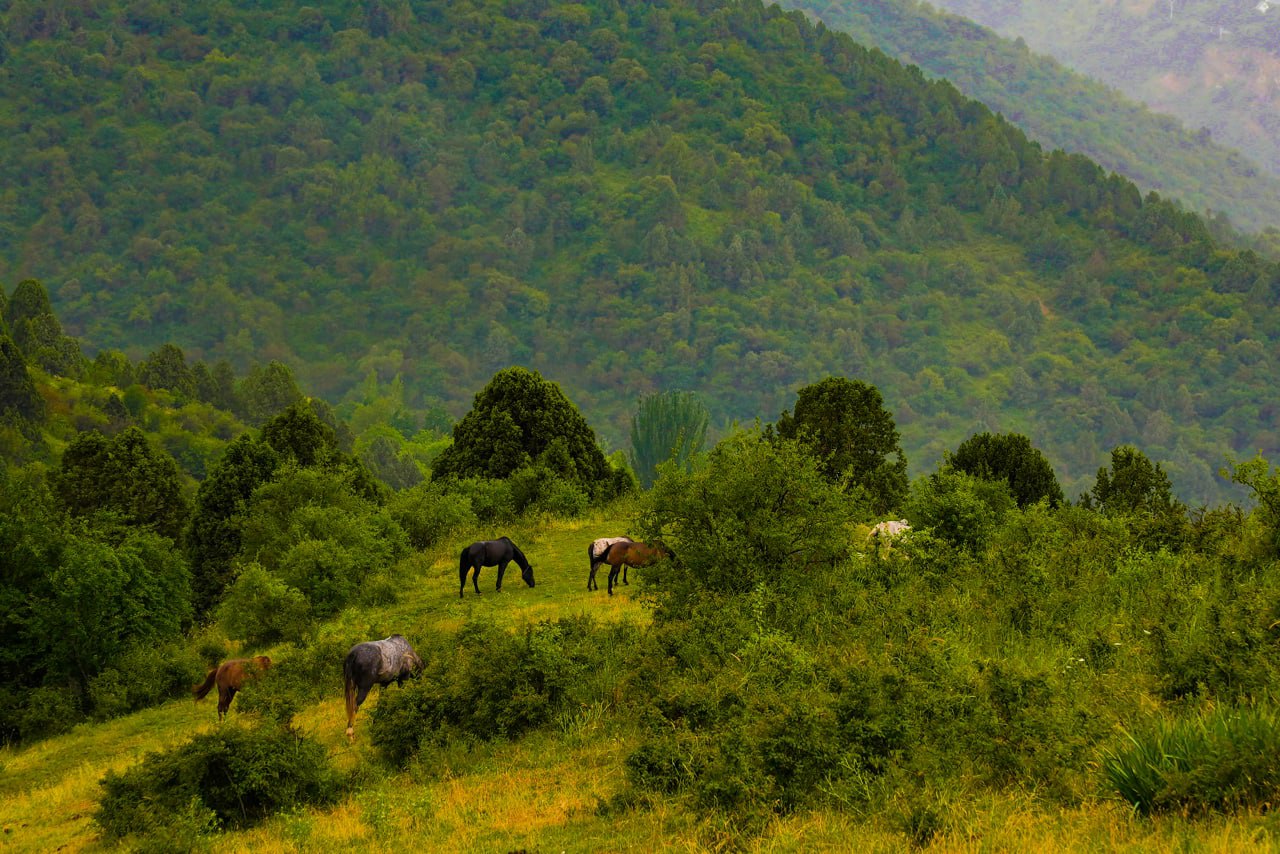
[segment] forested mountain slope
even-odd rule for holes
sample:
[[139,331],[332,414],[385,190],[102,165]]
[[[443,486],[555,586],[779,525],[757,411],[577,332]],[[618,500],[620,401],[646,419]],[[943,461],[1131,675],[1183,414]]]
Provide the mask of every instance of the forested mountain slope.
[[1274,264],[1216,246],[1203,221],[1076,156],[1047,154],[1017,129],[957,91],[803,18],[749,2],[456,2],[176,7],[161,3],[12,3],[5,13],[0,126],[7,143],[0,171],[0,278],[41,277],[71,335],[136,355],[169,340],[200,360],[281,358],[334,403],[371,372],[384,381],[401,374],[410,407],[444,401],[456,414],[497,367],[521,362],[562,383],[607,440],[618,444],[639,395],[657,389],[699,389],[719,421],[775,417],[800,385],[832,373],[860,377],[882,388],[913,465],[925,465],[978,429],[1019,430],[1047,451],[1073,495],[1116,443],[1135,442],[1167,468],[1188,500],[1215,496],[1223,455],[1278,449],[1271,382],[1278,353],[1280,272]]
[[1010,37],[1022,36],[1033,49],[1049,53],[1071,66],[1107,82],[1156,109],[1181,118],[1189,127],[1209,129],[1215,139],[1237,148],[1273,174],[1280,174],[1280,55],[1280,10],[1274,3],[1251,0],[1182,0],[1164,3],[1097,0],[1065,4],[1036,0],[941,0],[937,5],[968,16]]
[[[1280,227],[1280,179],[1238,152],[1223,147],[1207,134],[1184,127],[1167,115],[1157,115],[1107,85],[1073,71],[1048,56],[1031,52],[1025,43],[1003,38],[982,26],[914,0],[787,0],[782,6],[803,9],[858,40],[881,49],[905,63],[919,65],[928,75],[948,79],[963,92],[1004,115],[1046,148],[1081,153],[1136,182],[1140,187],[1172,196],[1194,211],[1226,213],[1237,227],[1250,232]],[[984,10],[973,9],[974,16],[1009,31]],[[1162,103],[1162,110],[1181,115]]]

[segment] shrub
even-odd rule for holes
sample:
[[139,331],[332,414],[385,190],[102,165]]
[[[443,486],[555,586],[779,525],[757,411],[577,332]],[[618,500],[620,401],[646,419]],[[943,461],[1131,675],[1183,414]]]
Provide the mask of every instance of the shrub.
[[218,610],[219,618],[229,636],[256,645],[266,645],[280,640],[294,638],[305,632],[309,625],[310,607],[305,596],[254,562],[244,568],[231,586]]
[[195,817],[203,828],[248,826],[282,810],[298,806],[327,804],[334,801],[343,787],[321,746],[300,736],[297,732],[276,726],[252,728],[229,724],[177,747],[147,755],[141,763],[121,773],[108,772],[101,782],[103,790],[94,819],[110,836],[123,837],[132,834],[147,836],[163,832],[177,816]]
[[132,645],[109,667],[89,682],[89,694],[92,713],[96,718],[105,719],[128,713],[173,697],[187,695],[193,682],[198,682],[205,673],[203,660],[198,650],[184,640],[176,640],[158,645]]
[[1271,706],[1220,707],[1188,719],[1163,723],[1143,735],[1126,734],[1130,745],[1123,750],[1103,752],[1102,771],[1108,785],[1142,814],[1173,811],[1189,814],[1257,807],[1272,804],[1280,793],[1280,717]]
[[397,493],[389,503],[388,509],[392,517],[407,533],[410,543],[416,549],[426,549],[455,532],[475,525],[479,521],[469,496],[458,491],[456,485],[450,482],[425,481],[410,489]]

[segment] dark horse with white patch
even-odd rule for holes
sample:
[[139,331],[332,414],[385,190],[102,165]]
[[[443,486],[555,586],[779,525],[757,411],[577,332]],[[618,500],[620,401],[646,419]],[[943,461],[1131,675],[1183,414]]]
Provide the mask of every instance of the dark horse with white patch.
[[619,574],[625,566],[638,567],[646,567],[665,559],[675,559],[674,553],[662,543],[647,543],[622,540],[612,544],[599,558],[600,562],[609,565],[611,569],[608,580],[608,592],[611,596]]
[[478,541],[463,549],[460,556],[460,598],[463,597],[468,573],[474,570],[472,579],[476,594],[479,595],[478,579],[482,566],[497,566],[496,590],[501,591],[504,576],[507,564],[514,560],[520,568],[523,581],[532,589],[535,585],[533,569],[523,552],[506,536],[496,540]]
[[374,684],[385,687],[394,681],[399,686],[403,680],[418,673],[423,668],[423,662],[405,638],[399,634],[394,634],[386,639],[359,643],[352,647],[345,658],[343,667],[345,698],[348,723],[346,734],[350,740],[354,740],[354,721],[356,713]]

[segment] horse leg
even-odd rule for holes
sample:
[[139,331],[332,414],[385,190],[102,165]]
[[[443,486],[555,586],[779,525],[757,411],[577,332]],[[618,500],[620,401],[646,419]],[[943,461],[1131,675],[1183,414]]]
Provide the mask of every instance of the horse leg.
[[623,565],[625,564],[620,564],[616,566],[611,566],[608,582],[608,594],[613,596],[613,590],[614,586]]
[[466,577],[470,571],[470,567],[464,565],[460,570],[460,590],[459,594],[460,598],[464,597]]
[[232,686],[228,686],[219,690],[219,700],[217,709],[220,723],[222,722],[237,691],[236,687]]
[[598,587],[596,583],[596,575],[599,563],[594,561],[590,565],[590,572],[587,587],[588,591],[598,590]]
[[629,585],[629,581],[627,579],[627,565],[624,563],[622,566],[622,583],[628,585]]
[[476,594],[480,595],[480,590],[478,586],[478,579],[482,569],[482,564],[477,564],[474,568],[474,572],[472,576],[473,586]]
[[500,592],[502,588],[502,584],[505,572],[508,562],[506,561],[501,561],[497,567],[497,575],[496,590]]

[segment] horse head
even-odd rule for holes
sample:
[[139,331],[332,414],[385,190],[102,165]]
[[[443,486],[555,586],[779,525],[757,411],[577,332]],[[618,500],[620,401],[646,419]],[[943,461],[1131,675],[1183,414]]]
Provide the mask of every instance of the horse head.
[[528,564],[521,569],[522,580],[531,588],[535,588],[535,582],[533,568],[531,564]]

